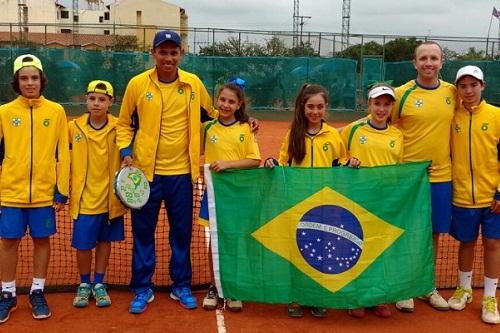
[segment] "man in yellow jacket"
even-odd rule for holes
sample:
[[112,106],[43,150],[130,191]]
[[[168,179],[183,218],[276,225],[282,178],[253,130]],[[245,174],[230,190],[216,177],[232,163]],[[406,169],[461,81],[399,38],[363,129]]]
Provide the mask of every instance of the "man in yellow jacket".
[[500,174],[498,166],[500,135],[500,109],[487,103],[482,98],[482,92],[485,87],[483,72],[477,66],[464,66],[457,72],[456,85],[460,100],[452,125],[451,143],[453,174],[453,202],[451,235],[460,242],[458,262],[459,270],[459,282],[456,290],[448,302],[452,309],[461,310],[472,301],[472,290],[471,286],[474,251],[480,229],[481,229],[484,252],[484,290],[482,306],[482,321],[492,324],[500,324],[500,317],[497,304],[496,293],[500,271]]
[[117,141],[123,161],[123,165],[134,165],[142,170],[150,183],[151,190],[149,200],[142,209],[132,209],[133,250],[131,288],[135,292],[135,297],[130,304],[129,312],[136,314],[144,312],[148,303],[154,300],[152,277],[155,267],[155,232],[161,203],[165,201],[170,229],[169,241],[172,253],[169,269],[173,284],[170,296],[187,309],[197,308],[196,298],[192,294],[190,288],[192,271],[190,260],[190,249],[192,229],[193,199],[193,183],[199,176],[200,142],[200,123],[216,116],[210,96],[200,79],[195,75],[184,71],[178,68],[182,58],[181,37],[175,32],[166,30],[156,33],[151,52],[156,66],[132,78],[128,84],[123,98],[117,125]]
[[52,316],[44,295],[44,288],[50,255],[50,236],[56,233],[55,211],[60,211],[67,199],[69,187],[69,163],[68,130],[66,116],[62,106],[46,99],[41,95],[47,83],[41,62],[36,56],[28,54],[18,57],[14,62],[14,74],[12,85],[18,96],[15,100],[0,107],[0,138],[4,145],[0,178],[0,199],[2,206],[0,225],[1,248],[0,269],[2,273],[2,293],[0,301],[0,323],[7,321],[11,311],[17,307],[16,286],[15,282],[19,243],[28,229],[33,242],[33,279],[29,299],[33,317],[38,320]]

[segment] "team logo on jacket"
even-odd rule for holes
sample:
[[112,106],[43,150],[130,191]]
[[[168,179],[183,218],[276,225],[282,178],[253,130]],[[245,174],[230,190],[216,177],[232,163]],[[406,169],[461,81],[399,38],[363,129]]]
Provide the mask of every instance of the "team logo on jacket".
[[184,89],[181,87],[179,87],[178,90],[178,94],[182,94],[181,95],[184,93]]
[[390,140],[389,145],[391,148],[394,148],[396,144],[396,141],[394,140]]
[[82,135],[79,133],[78,132],[75,136],[75,140],[76,142],[80,142],[82,139]]
[[217,137],[216,135],[212,135],[210,138],[210,142],[215,144],[217,141]]
[[451,97],[446,97],[446,104],[450,105],[452,100]]
[[423,105],[424,104],[422,99],[418,99],[415,101],[415,105],[417,108],[421,108]]
[[44,119],[42,123],[44,125],[42,126],[48,127],[50,124],[50,119]]
[[362,135],[359,139],[359,143],[361,144],[365,144],[368,140],[368,139],[367,137],[363,135],[363,137]]
[[191,92],[191,100],[194,100],[195,98],[195,93],[193,92]]
[[16,117],[12,119],[12,125],[15,127],[19,127],[21,124],[21,119],[17,117]]
[[148,91],[145,95],[145,97],[147,101],[151,101],[153,98],[153,93]]
[[457,134],[461,132],[461,128],[459,124],[455,124],[454,129]]
[[240,142],[243,142],[245,138],[245,135],[244,134],[240,134],[239,139]]
[[482,132],[483,131],[487,131],[488,129],[488,125],[490,124],[486,123],[483,123],[481,127]]
[[328,151],[329,147],[329,145],[330,144],[326,143],[322,146],[322,150],[324,151]]

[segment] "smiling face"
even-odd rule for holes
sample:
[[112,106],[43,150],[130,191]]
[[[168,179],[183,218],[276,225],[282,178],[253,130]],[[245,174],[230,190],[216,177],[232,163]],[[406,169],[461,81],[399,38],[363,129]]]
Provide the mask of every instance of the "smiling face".
[[471,76],[467,75],[461,78],[457,83],[457,89],[459,96],[463,102],[464,106],[469,109],[473,106],[476,106],[480,104],[482,96],[482,92],[484,89],[484,83],[481,81]]
[[307,99],[304,105],[304,114],[307,121],[307,126],[308,130],[319,130],[321,127],[322,119],[324,118],[327,108],[327,104],[324,96],[320,93],[311,96]]
[[91,92],[87,94],[86,99],[87,105],[87,109],[90,114],[92,118],[98,119],[106,117],[109,108],[112,104],[112,99],[107,95],[101,93]]
[[389,94],[385,94],[374,98],[370,98],[368,106],[371,117],[370,121],[372,125],[378,128],[385,128],[393,106],[394,100]]
[[17,74],[18,74],[19,91],[22,96],[29,99],[32,99],[40,97],[41,87],[41,79],[40,71],[36,68],[32,66],[28,66],[20,69]]
[[152,49],[151,53],[155,61],[159,79],[163,81],[172,81],[176,79],[177,75],[177,69],[182,59],[182,52],[180,47],[172,42],[165,42],[156,47]]
[[224,123],[231,123],[236,120],[235,116],[235,112],[241,107],[241,102],[236,93],[230,89],[226,88],[221,90],[217,99],[217,107],[219,111],[219,119]]
[[417,80],[421,83],[425,85],[432,85],[437,84],[438,76],[443,64],[443,60],[441,48],[436,44],[421,44],[415,51],[415,56],[413,62],[414,67],[417,71]]

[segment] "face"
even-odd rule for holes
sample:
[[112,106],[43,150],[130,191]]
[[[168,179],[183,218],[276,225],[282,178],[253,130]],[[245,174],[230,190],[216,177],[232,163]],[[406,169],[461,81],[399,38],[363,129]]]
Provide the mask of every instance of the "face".
[[101,117],[107,114],[108,110],[112,103],[112,98],[104,94],[100,93],[92,92],[93,93],[88,93],[86,97],[87,107],[88,112],[94,117]]
[[304,113],[309,125],[320,125],[325,115],[327,107],[327,104],[325,99],[321,93],[319,93],[309,97],[305,103],[304,108]]
[[374,98],[369,98],[369,112],[371,116],[371,121],[375,126],[380,127],[385,127],[387,123],[387,119],[389,118],[393,105],[394,101],[390,95],[385,94]]
[[169,80],[175,78],[177,74],[177,68],[181,61],[182,57],[182,53],[181,48],[172,42],[164,42],[157,47],[152,50],[152,55],[155,61],[158,74],[160,79],[164,78]]
[[18,72],[19,84],[19,89],[23,97],[31,99],[40,97],[41,83],[41,78],[40,71],[36,68],[32,66],[22,67]]
[[438,45],[432,44],[426,44],[417,47],[415,58],[414,57],[413,62],[414,66],[417,71],[419,79],[427,81],[434,80],[438,79],[439,72],[443,64],[443,60],[441,50]]
[[241,106],[241,102],[235,92],[229,89],[225,88],[220,93],[217,100],[217,104],[219,112],[219,118],[223,121],[227,122],[231,122],[235,120],[234,114]]
[[467,75],[463,77],[458,81],[457,85],[457,89],[459,96],[463,101],[464,105],[468,106],[472,106],[479,105],[481,100],[482,92],[484,89],[484,83],[476,78]]

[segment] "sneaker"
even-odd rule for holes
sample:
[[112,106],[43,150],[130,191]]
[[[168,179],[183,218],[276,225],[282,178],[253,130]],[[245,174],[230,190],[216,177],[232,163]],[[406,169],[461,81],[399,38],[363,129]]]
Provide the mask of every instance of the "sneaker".
[[3,291],[1,294],[0,305],[0,324],[5,322],[9,319],[10,313],[16,309],[17,307],[17,297],[12,296],[12,293],[7,291]]
[[85,307],[89,305],[89,300],[91,293],[91,289],[90,284],[86,283],[80,283],[80,284],[77,289],[77,293],[73,301],[73,306],[78,307],[76,308],[81,308]]
[[189,287],[175,287],[177,288],[173,288],[170,294],[170,297],[175,300],[179,301],[179,302],[184,308],[189,309],[196,309],[197,307],[197,301],[195,297],[193,296]]
[[29,303],[32,310],[32,314],[33,318],[38,319],[43,319],[51,317],[51,312],[45,298],[43,290],[37,289],[32,291],[29,297]]
[[211,285],[209,288],[207,293],[203,300],[203,309],[208,310],[214,310],[217,308],[218,302],[219,299],[217,290],[215,286]]
[[449,310],[450,307],[447,301],[438,293],[437,289],[434,289],[433,291],[426,295],[422,297],[418,297],[418,298],[427,302],[434,308],[437,310],[441,311],[445,311]]
[[405,300],[402,300],[395,303],[396,308],[401,311],[406,313],[410,313],[414,312],[414,303],[413,299],[409,299]]
[[296,303],[289,303],[287,309],[288,316],[295,318],[299,318],[303,316],[303,308],[300,304]]
[[136,293],[134,298],[131,302],[129,306],[129,312],[133,314],[139,314],[145,311],[149,302],[150,304],[154,299],[154,294],[152,289],[148,288],[147,290],[140,292]]
[[482,318],[483,322],[491,324],[500,324],[500,317],[497,305],[497,301],[495,297],[490,296],[483,298],[482,305]]
[[458,286],[455,291],[451,298],[448,301],[449,307],[454,310],[463,310],[466,306],[466,304],[468,304],[472,302],[472,290],[470,289],[466,289],[462,286]]
[[365,308],[359,308],[355,309],[349,309],[348,312],[349,315],[356,318],[362,318],[366,316]]
[[111,305],[111,300],[108,294],[106,289],[107,289],[105,285],[101,283],[97,283],[92,290],[92,294],[95,300],[97,308],[98,307],[106,307],[110,305]]
[[389,318],[392,314],[392,313],[389,307],[385,304],[380,304],[375,307],[374,314],[379,317],[384,318]]
[[311,307],[310,310],[312,315],[317,318],[322,318],[326,317],[327,310],[326,308],[318,307]]
[[226,305],[230,311],[235,312],[240,312],[242,309],[243,308],[242,301],[232,299],[228,298],[227,300],[226,298]]

